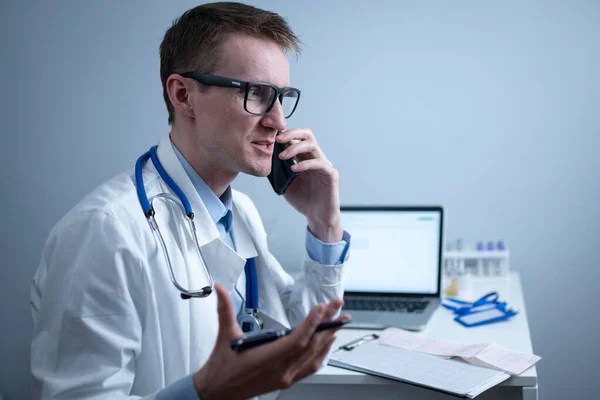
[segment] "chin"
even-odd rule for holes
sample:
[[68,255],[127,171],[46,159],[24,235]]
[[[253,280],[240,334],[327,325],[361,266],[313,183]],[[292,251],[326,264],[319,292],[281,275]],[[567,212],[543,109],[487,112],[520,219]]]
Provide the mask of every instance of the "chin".
[[261,169],[263,170],[257,170],[251,175],[258,177],[266,177],[270,174],[271,170],[271,168],[267,169],[269,170]]
[[271,170],[271,166],[269,162],[269,165],[248,165],[240,172],[257,177],[266,177],[270,174]]

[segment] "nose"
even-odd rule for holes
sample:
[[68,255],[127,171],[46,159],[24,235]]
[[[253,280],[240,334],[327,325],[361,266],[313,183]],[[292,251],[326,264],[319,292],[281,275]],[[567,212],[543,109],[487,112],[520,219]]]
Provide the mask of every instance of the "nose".
[[280,131],[284,131],[286,128],[286,121],[283,110],[282,105],[278,99],[277,99],[268,114],[264,115],[261,121],[261,123],[264,127]]

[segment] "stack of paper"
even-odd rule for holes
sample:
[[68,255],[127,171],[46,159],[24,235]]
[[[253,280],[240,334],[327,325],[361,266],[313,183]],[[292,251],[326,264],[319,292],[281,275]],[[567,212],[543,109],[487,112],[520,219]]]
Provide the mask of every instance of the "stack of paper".
[[508,379],[509,375],[503,372],[470,364],[460,361],[442,358],[400,348],[392,348],[374,341],[363,343],[348,350],[341,348],[333,353],[329,361],[329,365],[335,366],[386,378],[468,398],[474,398],[488,389]]
[[388,328],[381,333],[378,343],[403,349],[443,357],[456,357],[475,365],[491,368],[506,372],[513,375],[519,375],[541,359],[538,355],[520,353],[496,344],[485,344],[463,345],[453,342],[437,339],[427,339],[417,334],[408,332],[397,328]]

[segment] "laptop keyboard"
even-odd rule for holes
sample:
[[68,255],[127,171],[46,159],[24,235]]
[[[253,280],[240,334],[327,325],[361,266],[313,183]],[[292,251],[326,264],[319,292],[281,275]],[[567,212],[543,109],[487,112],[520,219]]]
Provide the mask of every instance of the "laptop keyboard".
[[384,297],[363,297],[359,298],[344,298],[344,308],[349,309],[373,311],[405,312],[409,312],[422,313],[429,303],[428,300],[404,298],[396,299],[392,299]]

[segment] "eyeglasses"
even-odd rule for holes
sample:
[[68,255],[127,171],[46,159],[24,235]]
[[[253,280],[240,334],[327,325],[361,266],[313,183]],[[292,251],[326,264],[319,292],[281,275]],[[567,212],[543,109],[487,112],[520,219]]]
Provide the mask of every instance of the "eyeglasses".
[[247,82],[235,79],[209,74],[201,74],[193,72],[187,72],[180,75],[184,77],[193,79],[205,85],[223,87],[245,89],[244,104],[244,109],[249,113],[253,115],[265,115],[271,111],[276,99],[279,99],[282,106],[284,115],[286,119],[292,115],[297,107],[301,92],[299,89],[287,87],[281,88],[269,83],[261,82]]

